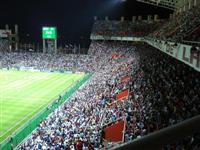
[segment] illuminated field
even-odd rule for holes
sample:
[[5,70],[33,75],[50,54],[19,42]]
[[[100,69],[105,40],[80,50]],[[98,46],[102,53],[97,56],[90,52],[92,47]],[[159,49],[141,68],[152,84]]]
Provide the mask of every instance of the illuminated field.
[[58,95],[62,93],[68,89],[77,81],[83,78],[85,76],[82,74],[74,74],[52,73],[31,72],[19,71],[4,71],[0,70],[0,144],[4,140],[19,128],[25,123],[27,122],[37,113],[58,97]]

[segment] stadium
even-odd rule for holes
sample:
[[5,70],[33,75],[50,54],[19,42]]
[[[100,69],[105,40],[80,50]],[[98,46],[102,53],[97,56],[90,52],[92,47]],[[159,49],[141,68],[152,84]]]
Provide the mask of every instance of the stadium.
[[[0,29],[0,150],[98,150],[102,149],[164,150],[200,150],[200,23],[200,1],[196,0],[136,0],[141,5],[156,7],[170,11],[168,18],[161,19],[158,14],[143,16],[133,16],[128,21],[123,16],[117,20],[113,20],[106,16],[104,20],[95,16],[89,37],[90,42],[88,48],[83,48],[79,45],[68,44],[63,47],[59,45],[61,30],[54,25],[41,27],[41,44],[32,44],[22,43],[20,25],[10,26],[6,24],[4,28]],[[123,0],[117,2],[121,4],[128,2]],[[25,38],[30,38],[28,33]],[[82,43],[84,38],[80,37]]]

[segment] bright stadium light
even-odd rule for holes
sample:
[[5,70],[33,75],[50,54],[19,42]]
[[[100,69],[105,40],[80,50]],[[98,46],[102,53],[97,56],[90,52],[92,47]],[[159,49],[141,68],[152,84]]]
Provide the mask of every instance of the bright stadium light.
[[126,2],[128,0],[111,0],[110,2],[113,4],[118,4]]

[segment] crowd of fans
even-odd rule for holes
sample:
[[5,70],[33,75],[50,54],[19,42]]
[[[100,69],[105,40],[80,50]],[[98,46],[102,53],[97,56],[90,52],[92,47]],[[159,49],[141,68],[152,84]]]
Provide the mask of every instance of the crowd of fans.
[[[20,145],[19,149],[46,149],[50,148],[59,149],[76,149],[81,142],[81,147],[84,149],[91,149],[103,147],[102,143],[101,132],[101,116],[103,115],[105,107],[107,100],[113,95],[115,95],[118,90],[121,89],[121,85],[116,84],[119,77],[128,74],[131,68],[133,58],[131,57],[130,52],[133,49],[125,44],[100,44],[95,43],[91,45],[89,53],[94,54],[102,59],[102,64],[98,70],[94,74],[92,78],[84,85],[62,106],[54,112],[43,122],[40,125],[34,133],[21,145]],[[120,52],[124,56],[120,60],[112,58],[112,54],[114,49],[116,49],[116,52]]]
[[150,33],[154,31],[160,24],[159,22],[149,21],[137,21],[133,22],[127,21],[114,21],[99,20],[95,21],[92,32],[92,36],[105,36],[112,37],[110,36],[123,37],[143,37],[148,35],[148,33]]
[[[112,37],[110,36],[123,37],[143,37],[147,36],[156,39],[165,40],[169,40],[175,42],[183,42],[183,40],[192,41],[199,41],[199,31],[198,27],[200,26],[200,21],[199,17],[200,13],[200,5],[196,5],[198,6],[192,6],[192,8],[186,11],[182,12],[178,14],[173,18],[169,20],[149,21],[144,21],[146,20],[140,21],[136,20],[135,22],[127,21],[99,20],[95,21],[92,32],[92,36],[105,36]],[[189,37],[187,36],[190,35]]]
[[200,35],[199,37],[200,33],[200,25],[196,30],[184,38],[184,40],[188,41],[192,42],[190,41],[195,42],[200,42]]
[[[139,108],[136,112],[135,119],[131,122],[135,124],[128,123],[128,128],[132,134],[133,139],[138,135],[155,131],[181,122],[186,119],[194,116],[199,115],[200,105],[199,99],[200,97],[199,93],[200,81],[200,74],[189,67],[178,61],[162,53],[157,50],[152,50],[146,47],[137,49],[140,54],[140,66],[137,73],[133,74],[134,78],[132,86],[134,89],[133,91],[135,99],[134,100],[135,105],[134,108]],[[193,138],[193,141],[188,139],[184,140],[189,142],[181,142],[171,146],[166,147],[169,149],[187,149],[200,148],[199,142],[195,142],[199,139]],[[142,130],[137,130],[141,128],[141,127],[136,128],[138,124],[142,126]]]
[[150,35],[151,37],[166,40],[170,40],[179,42],[183,40],[189,33],[193,31],[199,26],[200,26],[200,21],[199,17],[200,13],[200,5],[196,5],[198,6],[194,6],[190,9],[186,11],[176,15],[175,18],[171,19],[171,20],[166,22],[164,25],[160,26],[160,28],[156,30],[151,34]]
[[[100,63],[93,76],[62,106],[54,111],[45,121],[41,122],[39,126],[34,133],[17,148],[20,149],[94,149],[98,149],[106,146],[102,137],[102,130],[104,125],[116,122],[120,118],[126,118],[126,129],[124,135],[124,142],[134,140],[154,131],[167,127],[180,122],[186,119],[199,114],[200,106],[199,99],[200,95],[200,74],[189,67],[160,52],[145,45],[133,45],[129,43],[105,42],[92,42],[90,47],[89,54],[95,56]],[[130,89],[129,97],[124,101],[120,103],[114,103],[112,107],[108,107],[110,103],[116,102],[114,98],[116,94],[126,89]],[[184,148],[191,147],[191,140],[185,139],[187,142],[181,142],[173,145],[173,148]],[[132,77],[130,81],[126,82],[120,82],[121,78],[128,75]],[[199,143],[193,142],[192,147],[199,148]],[[122,54],[117,58],[113,57],[113,53]],[[194,141],[198,140],[198,136],[194,135]],[[166,146],[165,149],[173,149],[171,146]]]
[[87,55],[65,54],[55,54],[35,53],[28,52],[26,53],[21,53],[15,52],[17,53],[11,52],[0,52],[0,67],[3,68],[15,68],[19,69],[22,67],[31,67],[35,69],[38,69],[42,71],[68,71],[87,72],[94,72],[96,67],[97,69],[98,67],[98,62],[96,62],[96,58],[95,56]]

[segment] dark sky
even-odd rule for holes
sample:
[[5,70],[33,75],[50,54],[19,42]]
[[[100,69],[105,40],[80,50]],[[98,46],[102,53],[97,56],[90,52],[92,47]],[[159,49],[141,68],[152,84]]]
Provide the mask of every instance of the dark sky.
[[[126,19],[130,19],[134,15],[140,15],[147,16],[147,14],[159,14],[160,18],[165,18],[169,16],[170,11],[151,6],[141,3],[139,3],[134,0],[128,0],[123,3],[118,2],[121,0],[2,0],[0,6],[0,27],[3,28],[8,23],[11,27],[15,24],[19,24],[19,30],[21,41],[41,42],[41,32],[42,26],[56,26],[58,29],[59,39],[60,43],[79,42],[81,35],[85,39],[89,39],[90,34],[93,22],[93,18],[95,15],[104,20],[104,16],[108,16],[113,19],[120,19],[120,16],[125,16]],[[25,37],[28,33],[31,37]]]

